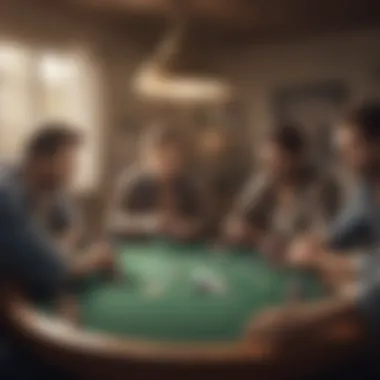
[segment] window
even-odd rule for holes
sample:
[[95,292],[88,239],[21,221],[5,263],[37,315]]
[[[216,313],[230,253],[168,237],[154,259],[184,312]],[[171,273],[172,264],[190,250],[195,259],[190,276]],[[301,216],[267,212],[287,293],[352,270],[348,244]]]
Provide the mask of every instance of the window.
[[2,161],[11,159],[12,160],[16,159],[20,152],[20,142],[25,131],[24,129],[27,122],[31,116],[31,102],[29,99],[29,77],[29,69],[31,64],[29,52],[15,45],[5,44],[0,46],[0,156]]
[[85,145],[81,152],[80,162],[74,188],[80,191],[93,189],[97,185],[99,164],[100,119],[99,94],[96,70],[83,52],[73,51],[63,53],[31,51],[18,45],[0,44],[0,156],[2,160],[16,161],[20,156],[23,140],[33,132],[33,128],[43,121],[54,120],[62,120],[73,124],[82,131],[85,136]]

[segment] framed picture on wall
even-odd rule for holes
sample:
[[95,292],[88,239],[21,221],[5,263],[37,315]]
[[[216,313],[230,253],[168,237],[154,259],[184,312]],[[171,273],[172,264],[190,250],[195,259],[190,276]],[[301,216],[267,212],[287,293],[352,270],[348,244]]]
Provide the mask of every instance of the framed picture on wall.
[[331,136],[334,124],[337,118],[341,113],[348,99],[348,91],[346,86],[342,83],[338,81],[328,81],[326,82],[297,85],[293,87],[281,88],[275,92],[274,101],[274,112],[276,121],[282,123],[291,123],[303,128],[310,141],[311,149],[317,160],[320,162],[331,157]]

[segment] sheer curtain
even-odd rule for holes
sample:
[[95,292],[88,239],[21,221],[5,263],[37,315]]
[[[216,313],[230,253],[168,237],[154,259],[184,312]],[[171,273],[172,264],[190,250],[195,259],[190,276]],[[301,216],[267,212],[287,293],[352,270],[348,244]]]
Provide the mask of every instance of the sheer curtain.
[[16,160],[20,157],[23,142],[34,130],[40,123],[53,120],[64,121],[72,124],[84,134],[85,139],[84,148],[81,152],[74,189],[81,192],[94,189],[97,185],[99,175],[100,137],[100,129],[101,109],[99,100],[98,76],[94,65],[84,52],[78,51],[55,52],[33,51],[18,45],[0,43],[0,157],[2,161]]
[[16,45],[8,44],[0,44],[0,156],[2,162],[15,160],[19,157],[26,126],[28,122],[32,117],[32,107],[30,73],[32,63],[30,52]]

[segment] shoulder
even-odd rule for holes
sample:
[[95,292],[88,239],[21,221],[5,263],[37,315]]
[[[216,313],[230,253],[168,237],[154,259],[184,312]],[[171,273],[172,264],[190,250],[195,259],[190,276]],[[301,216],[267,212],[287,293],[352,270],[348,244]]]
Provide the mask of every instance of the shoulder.
[[11,187],[16,186],[18,181],[17,180],[17,170],[11,166],[0,164],[0,189],[4,190],[8,189],[9,191]]
[[0,165],[0,206],[2,209],[7,208],[5,209],[17,208],[21,207],[22,203],[26,202],[25,195],[25,190],[22,184],[21,180],[17,174],[17,170],[9,166]]
[[243,188],[240,194],[237,198],[237,207],[252,210],[260,206],[260,207],[268,204],[272,198],[272,188],[270,179],[267,175],[263,174],[257,174],[250,179]]
[[57,212],[66,214],[68,213],[72,213],[76,208],[76,203],[73,197],[69,194],[63,193],[65,194],[60,194],[54,199],[53,206]]

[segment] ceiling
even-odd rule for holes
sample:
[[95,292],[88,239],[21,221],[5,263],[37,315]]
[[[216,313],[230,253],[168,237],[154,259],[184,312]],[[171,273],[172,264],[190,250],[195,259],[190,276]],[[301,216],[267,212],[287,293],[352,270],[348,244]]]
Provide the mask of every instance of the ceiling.
[[375,0],[186,0],[60,0],[86,9],[123,18],[131,24],[148,21],[153,29],[155,25],[165,24],[176,12],[179,5],[181,5],[183,12],[188,15],[193,33],[207,37],[211,35],[216,36],[246,38],[254,38],[260,36],[278,36],[303,32],[319,32],[352,28],[371,27],[375,25],[380,25],[380,2]]

